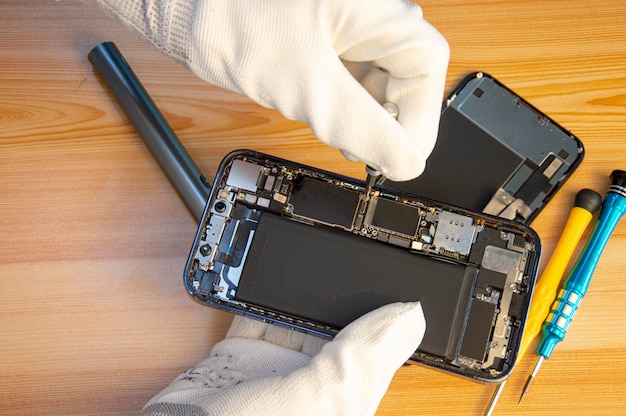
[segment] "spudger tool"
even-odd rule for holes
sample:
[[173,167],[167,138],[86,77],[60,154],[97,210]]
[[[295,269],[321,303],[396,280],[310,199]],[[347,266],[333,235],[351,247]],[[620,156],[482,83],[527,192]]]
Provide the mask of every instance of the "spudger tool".
[[[576,194],[574,203],[565,226],[552,255],[535,287],[521,346],[518,353],[517,360],[521,360],[540,331],[543,323],[557,294],[560,283],[566,268],[585,230],[591,221],[595,213],[600,207],[602,203],[602,196],[593,190],[583,189]],[[506,384],[506,380],[497,386],[485,412],[485,416],[491,415]]]
[[586,245],[558,295],[542,328],[542,338],[537,348],[536,352],[539,356],[535,365],[525,385],[519,401],[526,395],[544,360],[550,357],[557,344],[564,339],[567,330],[581,301],[587,292],[592,277],[601,255],[609,239],[618,223],[626,211],[626,172],[619,170],[614,170],[611,175],[612,185],[604,200],[598,220]]

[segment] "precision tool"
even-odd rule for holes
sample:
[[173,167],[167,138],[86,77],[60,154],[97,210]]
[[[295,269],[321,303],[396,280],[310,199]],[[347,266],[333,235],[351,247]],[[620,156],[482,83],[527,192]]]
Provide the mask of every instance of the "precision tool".
[[[381,175],[381,173],[368,165],[366,167],[367,178],[366,179],[366,194],[369,195],[373,187],[379,179]],[[393,118],[397,120],[399,114],[399,110],[398,105],[392,102],[384,102],[383,107]]]
[[366,190],[366,194],[369,195],[373,187],[376,183],[381,174],[379,172],[368,165],[366,165],[366,171],[367,175],[366,182],[367,187]]
[[[521,346],[518,353],[517,360],[521,360],[537,335],[540,333],[542,324],[550,311],[550,307],[556,297],[560,283],[566,268],[585,230],[596,212],[602,204],[602,196],[591,189],[582,189],[575,196],[574,206],[570,212],[568,219],[552,255],[535,287]],[[485,412],[485,416],[491,415],[506,384],[506,380],[497,386]]]
[[537,348],[536,352],[539,356],[535,365],[525,385],[519,401],[526,395],[544,360],[550,357],[556,345],[564,339],[566,332],[581,301],[588,289],[591,279],[600,257],[608,241],[619,221],[626,211],[626,172],[619,170],[614,170],[611,175],[612,184],[605,198],[599,218],[589,239],[579,258],[560,291],[542,328],[542,338]]

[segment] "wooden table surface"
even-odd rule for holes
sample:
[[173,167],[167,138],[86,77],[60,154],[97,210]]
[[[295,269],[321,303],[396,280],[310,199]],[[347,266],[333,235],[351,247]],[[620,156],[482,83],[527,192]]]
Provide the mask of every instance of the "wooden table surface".
[[[317,142],[305,124],[284,120],[279,113],[258,107],[247,99],[202,82],[125,32],[120,26],[76,0],[48,1],[3,0],[0,6],[0,360],[0,414],[136,414],[145,402],[181,372],[203,359],[228,328],[232,316],[194,303],[183,290],[182,271],[197,226],[141,141],[92,70],[85,55],[101,41],[115,41],[202,170],[210,177],[228,150],[250,148],[357,177],[364,177],[363,164],[346,162],[338,152]],[[581,167],[533,224],[543,240],[545,263],[553,250],[577,190],[587,186],[605,194],[611,170],[626,168],[626,3],[619,1],[450,1],[422,1],[425,16],[449,39],[452,53],[447,82],[447,92],[468,72],[480,70],[494,75],[582,139],[587,155]],[[601,260],[588,293],[566,339],[542,369],[527,399],[517,407],[517,397],[534,359],[529,353],[510,379],[495,413],[504,415],[595,414],[624,414],[626,410],[626,275],[626,221],[618,226]],[[380,406],[379,415],[431,414],[481,415],[494,388],[417,366],[400,368]]]

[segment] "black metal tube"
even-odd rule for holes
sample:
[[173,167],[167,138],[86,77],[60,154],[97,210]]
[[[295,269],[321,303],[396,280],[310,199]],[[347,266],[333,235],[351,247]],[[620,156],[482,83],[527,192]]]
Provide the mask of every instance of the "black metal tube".
[[196,220],[200,221],[211,187],[208,181],[202,174],[148,94],[114,43],[110,42],[104,42],[92,49],[88,56],[89,60],[117,100],[119,104],[143,139]]

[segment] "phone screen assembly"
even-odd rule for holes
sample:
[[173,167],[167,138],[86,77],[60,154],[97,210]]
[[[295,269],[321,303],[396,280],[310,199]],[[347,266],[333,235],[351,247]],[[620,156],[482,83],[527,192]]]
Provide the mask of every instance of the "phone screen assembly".
[[460,206],[511,219],[517,219],[529,224],[583,160],[584,150],[580,140],[494,78],[482,72],[477,72],[466,77],[443,104],[438,139],[432,154],[427,161],[425,172],[415,180],[404,182],[383,182],[384,186],[428,197]]
[[185,286],[195,301],[322,336],[331,336],[360,316],[385,304],[400,301],[421,301],[427,322],[425,338],[411,360],[480,380],[497,381],[507,376],[516,358],[540,258],[540,242],[535,232],[526,225],[409,194],[378,187],[368,192],[364,182],[251,151],[236,151],[227,156],[220,165],[185,271]]

